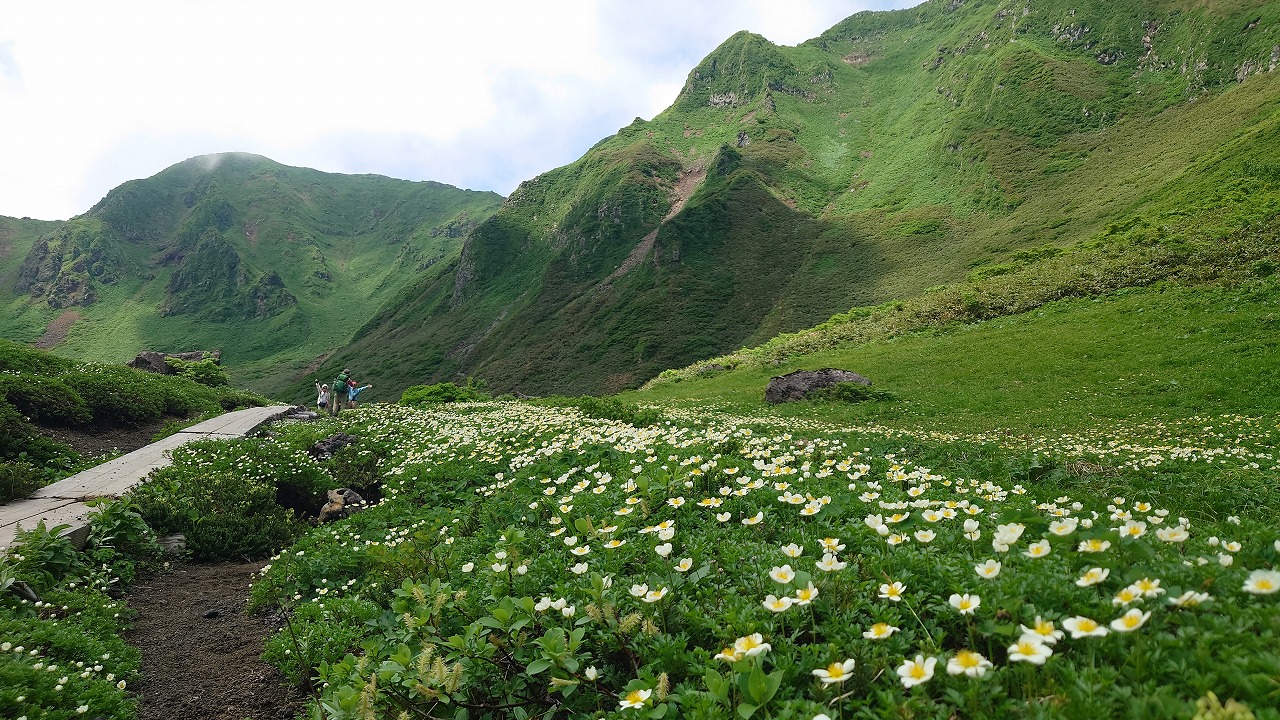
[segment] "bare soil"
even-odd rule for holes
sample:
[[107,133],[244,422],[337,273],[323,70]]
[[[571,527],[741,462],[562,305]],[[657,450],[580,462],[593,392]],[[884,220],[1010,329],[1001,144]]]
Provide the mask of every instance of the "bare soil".
[[43,426],[39,428],[43,434],[53,439],[66,444],[86,458],[95,458],[116,452],[127,453],[150,444],[154,436],[163,430],[165,423],[164,419],[134,427],[97,424],[80,427],[65,427]]
[[76,310],[67,310],[62,313],[49,324],[44,334],[35,342],[35,347],[46,350],[56,347],[64,342],[71,326],[83,317]]
[[274,629],[269,617],[244,614],[251,575],[263,566],[263,562],[248,563],[184,564],[137,582],[129,592],[128,603],[138,614],[126,639],[142,652],[141,678],[130,688],[138,694],[140,720],[288,720],[302,713],[305,700],[300,690],[288,685],[280,671],[259,659],[265,642]]

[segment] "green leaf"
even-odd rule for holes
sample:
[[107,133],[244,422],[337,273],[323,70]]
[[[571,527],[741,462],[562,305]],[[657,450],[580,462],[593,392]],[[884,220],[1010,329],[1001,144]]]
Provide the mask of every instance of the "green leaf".
[[738,704],[737,711],[738,715],[744,719],[742,720],[747,720],[754,714],[758,707],[746,702]]
[[552,667],[552,663],[548,660],[544,659],[538,659],[529,663],[526,668],[526,672],[530,675],[536,675]]
[[748,679],[748,689],[750,697],[759,705],[763,705],[768,699],[769,694],[768,690],[767,677],[758,663],[753,666]]

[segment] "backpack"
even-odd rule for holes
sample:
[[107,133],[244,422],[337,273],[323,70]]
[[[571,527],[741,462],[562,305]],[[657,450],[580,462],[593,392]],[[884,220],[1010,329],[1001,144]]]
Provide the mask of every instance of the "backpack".
[[349,379],[349,376],[345,373],[339,373],[333,385],[334,388],[346,386]]

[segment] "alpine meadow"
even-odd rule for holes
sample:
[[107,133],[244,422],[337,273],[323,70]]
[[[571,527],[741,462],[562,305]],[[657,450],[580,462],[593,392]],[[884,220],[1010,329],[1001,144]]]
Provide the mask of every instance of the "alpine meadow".
[[[120,498],[98,498],[81,547],[55,522],[23,529],[0,561],[0,717],[138,719],[178,712],[154,699],[165,683],[196,696],[204,645],[187,676],[157,680],[138,630],[152,615],[192,611],[139,600],[146,582],[200,562],[239,561],[222,601],[263,627],[262,668],[220,667],[208,674],[316,720],[630,718],[825,720],[856,718],[1150,718],[1280,720],[1280,36],[1280,4],[1260,0],[931,0],[905,10],[858,13],[794,48],[740,31],[696,65],[671,107],[601,140],[578,160],[524,181],[510,196],[376,176],[321,173],[238,152],[198,157],[116,188],[86,213],[63,223],[0,217],[0,490],[15,501],[107,457],[73,445],[85,434],[154,428],[163,436],[224,410],[275,402],[317,407],[317,386],[347,368],[373,387],[357,407],[276,421],[243,439],[189,441]],[[119,367],[144,350],[221,350],[163,377]],[[825,368],[863,375],[775,403],[779,376]]]

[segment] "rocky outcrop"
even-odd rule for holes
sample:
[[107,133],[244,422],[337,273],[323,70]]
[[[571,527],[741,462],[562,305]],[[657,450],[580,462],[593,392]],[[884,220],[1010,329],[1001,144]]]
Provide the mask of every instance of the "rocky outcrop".
[[178,353],[166,353],[148,350],[140,352],[127,366],[132,368],[165,375],[176,375],[178,371],[166,361],[171,358],[187,362],[199,362],[208,358],[213,360],[215,365],[220,365],[221,350],[197,351]]
[[803,370],[771,378],[765,392],[765,401],[774,404],[802,400],[812,391],[832,386],[841,383],[855,383],[867,386],[872,386],[871,380],[854,372],[831,368],[816,370]]

